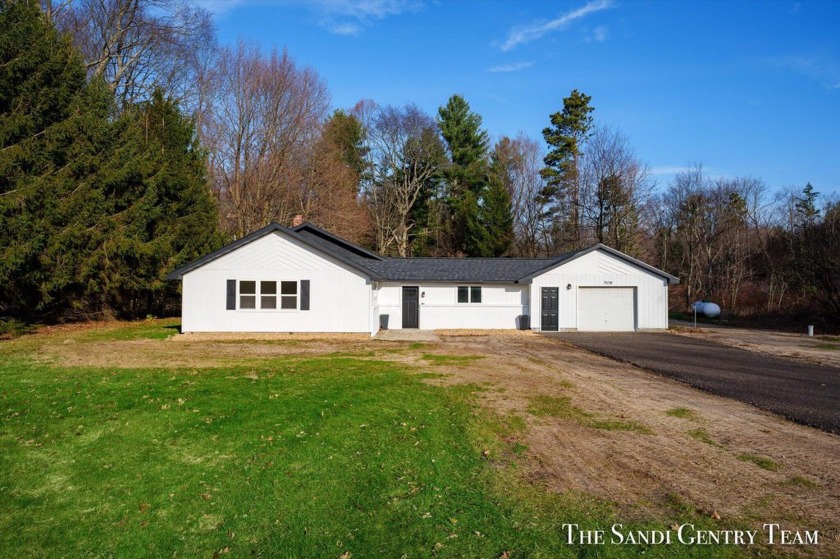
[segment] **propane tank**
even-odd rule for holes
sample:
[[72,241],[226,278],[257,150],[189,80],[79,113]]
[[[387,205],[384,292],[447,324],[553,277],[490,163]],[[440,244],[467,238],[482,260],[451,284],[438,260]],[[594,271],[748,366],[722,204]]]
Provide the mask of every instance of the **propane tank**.
[[693,303],[691,307],[692,311],[696,311],[697,314],[708,318],[716,318],[720,316],[721,312],[719,305],[709,302],[698,301]]

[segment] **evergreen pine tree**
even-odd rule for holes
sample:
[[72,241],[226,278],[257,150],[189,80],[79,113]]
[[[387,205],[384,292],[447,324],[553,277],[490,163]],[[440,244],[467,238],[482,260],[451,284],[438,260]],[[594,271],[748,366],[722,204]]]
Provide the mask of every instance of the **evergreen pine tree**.
[[85,295],[95,307],[112,309],[127,315],[159,314],[174,302],[176,292],[173,284],[164,278],[167,272],[221,246],[223,240],[218,232],[218,215],[206,178],[205,155],[197,144],[192,121],[184,116],[175,103],[157,90],[149,101],[129,108],[121,114],[114,143],[115,151],[99,172],[97,180],[110,186],[103,193],[104,211],[96,218],[102,235],[94,241],[95,249],[90,251],[82,269],[96,271],[92,277],[81,275],[80,280],[88,286]]
[[594,109],[588,104],[592,98],[574,89],[569,96],[563,99],[563,110],[550,115],[551,125],[543,130],[543,136],[550,149],[544,159],[545,167],[541,173],[547,183],[540,196],[547,207],[547,217],[552,219],[559,229],[557,232],[559,249],[572,248],[579,248],[580,236],[580,219],[579,215],[580,195],[580,159],[583,154],[582,148],[589,134],[593,121],[591,114]]
[[[52,225],[62,211],[67,199],[73,192],[72,185],[58,177],[80,164],[69,156],[80,128],[89,125],[84,64],[68,40],[60,36],[41,13],[36,2],[0,0],[0,281],[2,292],[0,299],[0,313],[18,316],[33,312],[47,312],[51,298],[50,291],[54,275],[71,276],[66,258],[56,261],[45,254],[52,237]],[[87,203],[83,202],[76,210],[84,213]]]
[[450,215],[450,251],[454,253],[465,253],[472,256],[477,255],[481,244],[478,240],[483,236],[483,232],[477,229],[482,225],[478,215],[479,201],[483,195],[487,185],[487,161],[488,137],[487,132],[481,129],[482,119],[479,115],[471,111],[468,102],[460,95],[453,95],[444,106],[438,109],[438,125],[447,147],[450,161],[442,173],[447,187],[447,203]]
[[514,237],[512,207],[510,193],[502,175],[495,172],[490,175],[489,183],[485,193],[480,213],[486,239],[483,246],[482,255],[496,257],[508,255],[512,246]]
[[196,144],[192,123],[158,93],[146,106],[129,107],[117,118],[112,93],[103,82],[86,83],[84,65],[68,41],[59,35],[39,11],[36,2],[0,2],[0,278],[4,291],[0,301],[0,312],[26,319],[89,316],[104,313],[135,315],[159,311],[176,294],[176,286],[164,280],[166,272],[220,245],[216,211],[205,177],[205,157]]

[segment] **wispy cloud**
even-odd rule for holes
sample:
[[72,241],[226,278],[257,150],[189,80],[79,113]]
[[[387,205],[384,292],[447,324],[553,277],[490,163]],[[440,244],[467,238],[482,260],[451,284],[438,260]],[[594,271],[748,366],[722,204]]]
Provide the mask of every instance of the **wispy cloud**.
[[193,4],[202,8],[214,15],[221,15],[245,4],[252,3],[247,0],[192,0]]
[[383,19],[389,16],[410,12],[415,12],[423,8],[423,3],[415,0],[311,0],[302,3],[317,6],[323,12],[341,16],[352,17],[360,20]]
[[331,33],[346,36],[358,36],[364,28],[372,25],[376,21],[406,13],[414,13],[424,9],[424,4],[417,0],[312,0],[301,2],[301,5],[314,9],[320,16],[319,25]]
[[539,21],[523,26],[518,26],[511,29],[506,40],[501,46],[501,50],[507,51],[519,45],[536,40],[553,31],[565,29],[573,22],[589,15],[609,8],[614,5],[612,0],[594,0],[581,7],[566,13],[552,20],[546,21]]
[[323,21],[320,25],[330,33],[343,36],[358,36],[361,31],[361,27],[359,24],[351,22],[338,23],[327,21]]
[[495,66],[487,69],[487,72],[496,73],[516,72],[530,67],[534,65],[534,61],[528,61],[526,62],[518,62],[514,63]]
[[189,0],[196,5],[204,8],[215,15],[222,15],[244,5],[267,5],[282,8],[292,7],[305,9],[313,13],[319,26],[331,33],[344,36],[358,36],[366,27],[370,27],[377,21],[407,13],[414,13],[424,9],[425,5],[422,0],[290,0],[283,2],[274,2],[270,0]]
[[598,26],[593,29],[592,34],[592,39],[596,42],[601,43],[606,41],[608,37],[608,27],[601,25],[603,26]]
[[812,56],[788,56],[775,58],[768,61],[769,65],[776,68],[791,71],[818,82],[825,88],[830,91],[840,89],[840,64],[835,60],[821,56],[810,55]]

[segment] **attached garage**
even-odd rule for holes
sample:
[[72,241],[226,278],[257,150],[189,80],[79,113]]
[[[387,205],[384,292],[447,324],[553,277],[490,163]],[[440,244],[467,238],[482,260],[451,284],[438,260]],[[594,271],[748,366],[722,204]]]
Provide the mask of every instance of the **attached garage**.
[[604,245],[597,245],[588,249],[569,254],[523,280],[531,282],[531,315],[534,319],[533,328],[542,331],[624,331],[667,329],[668,325],[668,286],[679,282],[677,278]]
[[635,287],[579,287],[577,297],[577,318],[579,331],[634,331],[636,327]]

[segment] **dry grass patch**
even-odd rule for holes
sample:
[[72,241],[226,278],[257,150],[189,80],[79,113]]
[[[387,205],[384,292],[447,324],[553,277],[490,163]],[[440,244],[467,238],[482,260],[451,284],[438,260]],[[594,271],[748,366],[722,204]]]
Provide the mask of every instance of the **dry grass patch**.
[[612,431],[630,431],[642,434],[652,434],[651,429],[641,423],[630,420],[600,418],[593,414],[571,404],[571,397],[537,396],[531,399],[528,411],[534,415],[541,417],[549,416],[554,418],[572,420],[584,427]]

